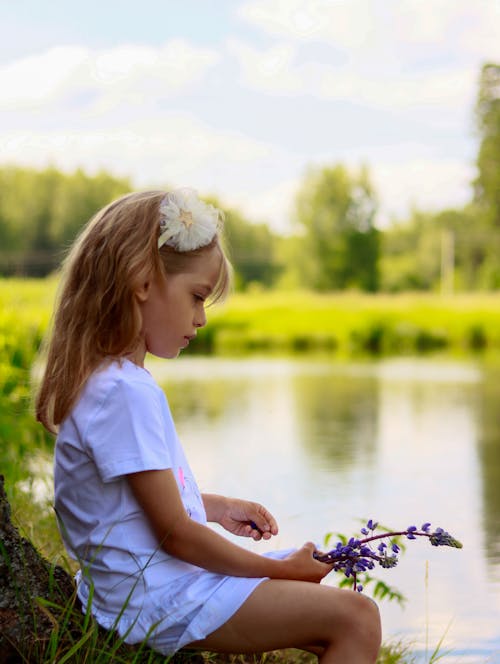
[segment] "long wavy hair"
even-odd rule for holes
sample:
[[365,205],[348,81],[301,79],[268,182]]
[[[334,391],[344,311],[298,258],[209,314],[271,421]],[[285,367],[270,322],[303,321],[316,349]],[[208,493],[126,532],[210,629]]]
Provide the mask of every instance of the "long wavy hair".
[[161,273],[166,275],[186,272],[190,262],[217,246],[221,251],[221,265],[218,282],[211,297],[212,301],[222,299],[229,291],[231,276],[230,266],[223,249],[221,237],[218,233],[209,245],[190,252],[177,252],[166,244],[158,251],[159,221],[159,205],[165,194],[164,190],[126,194],[99,211],[88,223],[77,238],[63,264],[51,329],[44,343],[41,353],[45,368],[35,398],[36,417],[51,433],[57,433],[59,425],[69,413],[88,377],[104,361],[122,357],[134,351],[140,340],[142,321],[140,311],[135,293],[140,286]]

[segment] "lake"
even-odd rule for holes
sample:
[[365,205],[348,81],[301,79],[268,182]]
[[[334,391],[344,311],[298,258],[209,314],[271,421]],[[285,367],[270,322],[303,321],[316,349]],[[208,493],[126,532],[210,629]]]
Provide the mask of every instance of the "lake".
[[[270,543],[248,543],[248,547],[258,551],[299,545],[309,539],[321,544],[326,533],[331,531],[352,534],[360,529],[360,519],[372,518],[396,530],[427,521],[444,528],[463,542],[463,550],[431,547],[426,540],[410,541],[397,569],[377,569],[375,575],[402,591],[408,600],[404,610],[394,602],[380,601],[385,639],[404,637],[425,660],[426,649],[429,657],[442,637],[447,662],[500,662],[500,366],[447,360],[399,359],[353,363],[275,359],[206,359],[186,357],[173,362],[150,362],[147,366],[166,391],[186,451],[202,490],[259,500],[277,517],[281,533]],[[327,582],[336,583],[341,578],[333,573]]]
[[[396,569],[376,569],[373,574],[399,590],[408,598],[404,609],[394,602],[380,601],[385,641],[402,639],[411,645],[421,663],[428,660],[436,645],[443,639],[441,651],[447,653],[442,662],[500,664],[500,364],[444,359],[387,359],[367,362],[287,359],[228,359],[187,356],[172,362],[149,361],[147,367],[167,393],[179,433],[202,490],[259,500],[278,518],[280,533],[272,542],[260,543],[234,538],[239,543],[257,551],[297,546],[310,539],[321,545],[326,532],[358,533],[362,520],[373,519],[396,530],[429,521],[446,529],[465,544],[462,550],[432,547],[424,538],[409,544]],[[50,483],[50,469],[37,460],[38,477],[26,485],[35,491]],[[335,584],[342,578],[332,574],[325,582]]]

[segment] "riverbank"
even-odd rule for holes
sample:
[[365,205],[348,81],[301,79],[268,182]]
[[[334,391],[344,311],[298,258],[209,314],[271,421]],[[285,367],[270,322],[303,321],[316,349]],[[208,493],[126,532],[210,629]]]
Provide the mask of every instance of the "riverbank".
[[[382,294],[373,295],[351,292],[322,294],[302,291],[255,291],[233,294],[225,304],[207,308],[208,323],[186,352],[222,355],[239,355],[252,353],[291,354],[323,353],[340,356],[421,354],[436,351],[465,354],[500,350],[500,293],[476,293],[445,296],[430,293]],[[30,364],[49,323],[57,282],[53,278],[41,280],[0,279],[0,372],[8,364],[23,366]]]

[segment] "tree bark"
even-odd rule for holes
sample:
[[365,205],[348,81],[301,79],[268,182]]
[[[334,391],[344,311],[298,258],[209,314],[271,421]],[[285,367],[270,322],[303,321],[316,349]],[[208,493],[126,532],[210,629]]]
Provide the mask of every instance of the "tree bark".
[[24,657],[28,661],[50,636],[54,628],[54,623],[50,613],[43,609],[39,597],[62,606],[66,605],[74,595],[74,584],[69,574],[59,566],[50,565],[38,552],[31,542],[21,536],[18,530],[11,522],[11,509],[4,488],[4,478],[0,474],[0,664],[22,661]]

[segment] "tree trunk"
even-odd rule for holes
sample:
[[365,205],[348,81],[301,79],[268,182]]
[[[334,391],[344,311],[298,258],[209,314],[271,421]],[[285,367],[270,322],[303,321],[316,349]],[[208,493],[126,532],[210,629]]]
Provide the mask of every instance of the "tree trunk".
[[69,574],[60,567],[51,565],[39,554],[31,542],[21,536],[11,521],[11,509],[4,488],[4,478],[0,474],[0,664],[22,661],[25,657],[27,662],[50,636],[54,628],[54,622],[50,613],[43,608],[39,597],[64,607],[74,596],[74,584]]

